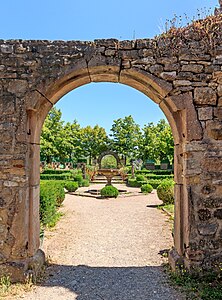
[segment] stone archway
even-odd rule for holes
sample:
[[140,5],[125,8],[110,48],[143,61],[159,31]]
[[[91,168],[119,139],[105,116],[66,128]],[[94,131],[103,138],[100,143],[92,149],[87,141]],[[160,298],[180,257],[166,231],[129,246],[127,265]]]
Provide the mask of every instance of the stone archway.
[[100,153],[102,154],[98,157],[97,162],[99,166],[99,169],[103,168],[102,167],[102,160],[105,156],[110,155],[114,157],[116,161],[117,165],[117,168],[120,168],[121,166],[120,158],[119,157],[117,153],[113,151],[106,151],[102,153]]
[[34,273],[44,260],[44,254],[39,250],[39,156],[41,128],[47,114],[52,107],[63,95],[80,86],[92,82],[114,82],[128,85],[142,92],[158,104],[166,116],[172,128],[175,145],[175,227],[174,248],[171,252],[170,261],[173,268],[178,261],[183,261],[187,268],[214,268],[217,262],[221,261],[222,204],[221,195],[221,179],[222,113],[221,106],[222,101],[221,44],[212,51],[197,37],[190,36],[175,54],[171,48],[167,39],[153,40],[118,41],[113,39],[90,42],[60,41],[22,41],[18,40],[0,41],[0,78],[1,82],[0,91],[0,192],[0,274],[10,273],[15,281],[23,281],[30,268]]

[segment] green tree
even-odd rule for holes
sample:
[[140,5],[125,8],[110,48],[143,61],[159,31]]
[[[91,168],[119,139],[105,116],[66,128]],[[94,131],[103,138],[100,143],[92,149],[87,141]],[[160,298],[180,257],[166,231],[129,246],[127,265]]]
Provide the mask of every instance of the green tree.
[[132,116],[130,115],[124,118],[120,118],[116,120],[115,119],[111,129],[112,133],[112,134],[109,135],[112,137],[111,144],[112,149],[125,156],[125,163],[127,158],[133,159],[132,158],[138,157],[139,151],[138,151],[141,141],[142,136],[141,134],[140,125],[136,124]]
[[80,137],[81,141],[81,146],[82,152],[84,156],[89,157],[89,164],[93,163],[92,162],[92,158],[96,158],[100,153],[106,150],[107,150],[107,140],[108,140],[106,132],[104,128],[97,125],[93,127],[89,126],[85,126],[87,127],[81,129],[81,133]]
[[174,153],[174,143],[171,129],[169,124],[163,119],[161,119],[156,125],[153,123],[149,123],[143,127],[143,143],[142,150],[140,151],[144,160],[149,159],[155,160],[156,162],[160,162],[165,159],[167,159],[171,162],[172,162]]
[[61,144],[63,140],[63,121],[61,121],[61,111],[55,108],[52,108],[47,116],[42,129],[40,141],[40,151],[41,159],[46,160],[48,164],[49,163],[52,162],[54,158],[60,158]]
[[72,161],[77,161],[79,157],[80,158],[82,154],[81,135],[81,128],[79,124],[75,119],[73,123],[71,123],[69,122],[64,125],[63,130],[63,151],[62,151],[65,155],[65,157]]

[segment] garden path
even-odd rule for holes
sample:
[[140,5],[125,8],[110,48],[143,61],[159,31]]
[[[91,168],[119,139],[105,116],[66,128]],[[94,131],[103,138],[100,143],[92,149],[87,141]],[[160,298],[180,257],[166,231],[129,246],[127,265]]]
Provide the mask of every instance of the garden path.
[[43,249],[50,258],[51,265],[47,271],[48,277],[44,282],[22,297],[28,300],[69,300],[73,299],[82,300],[159,300],[177,300],[186,299],[170,286],[166,276],[163,272],[161,265],[165,259],[159,254],[160,250],[170,248],[172,244],[171,229],[172,225],[167,216],[155,207],[160,204],[155,192],[149,195],[131,196],[115,199],[104,200],[86,197],[67,195],[61,210],[64,215],[53,231],[47,231]]

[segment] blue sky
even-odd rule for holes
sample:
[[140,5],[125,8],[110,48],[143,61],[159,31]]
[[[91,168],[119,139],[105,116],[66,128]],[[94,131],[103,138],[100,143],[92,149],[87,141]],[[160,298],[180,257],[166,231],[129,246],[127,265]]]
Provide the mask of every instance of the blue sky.
[[[1,12],[0,25],[1,39],[23,39],[76,40],[91,40],[99,38],[115,38],[120,39],[151,38],[160,33],[164,26],[165,20],[173,18],[175,13],[178,16],[186,14],[191,18],[198,15],[198,9],[204,8],[208,9],[217,6],[218,0],[188,0],[184,1],[178,0],[139,0],[135,1],[129,0],[115,0],[111,1],[93,0],[78,1],[72,0],[40,0],[36,1],[24,0],[1,1]],[[138,124],[143,125],[149,122],[156,122],[164,116],[158,106],[141,93],[127,86],[118,84],[104,83],[97,83],[83,86],[71,92],[60,100],[56,106],[62,110],[64,121],[70,121],[77,119],[82,126],[99,124],[109,130],[113,120],[131,114]]]

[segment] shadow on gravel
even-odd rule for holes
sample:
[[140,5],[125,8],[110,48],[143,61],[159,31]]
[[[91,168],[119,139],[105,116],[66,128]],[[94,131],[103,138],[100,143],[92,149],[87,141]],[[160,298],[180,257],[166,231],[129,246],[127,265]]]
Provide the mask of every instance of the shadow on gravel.
[[49,287],[62,287],[73,292],[73,299],[82,300],[98,300],[102,299],[107,300],[170,300],[182,299],[167,282],[167,277],[163,272],[161,267],[148,266],[146,267],[92,267],[81,265],[77,266],[55,265],[50,265],[47,271],[49,278],[41,285]]
[[157,204],[159,205],[155,204],[150,204],[145,207],[152,208],[157,208],[161,205]]

